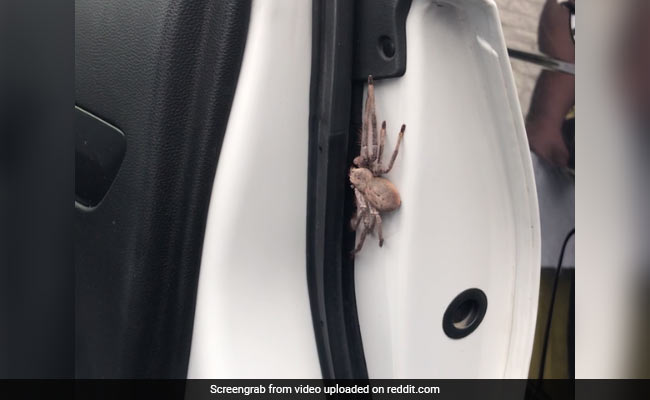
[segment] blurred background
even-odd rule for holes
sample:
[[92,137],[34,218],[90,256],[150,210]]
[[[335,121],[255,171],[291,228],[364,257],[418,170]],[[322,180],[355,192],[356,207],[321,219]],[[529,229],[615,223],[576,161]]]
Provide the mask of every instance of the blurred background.
[[[496,0],[507,45],[510,49],[577,64],[577,79],[570,74],[543,69],[537,64],[513,58],[511,62],[531,148],[539,199],[542,236],[542,273],[536,342],[529,377],[562,378],[649,378],[650,373],[650,269],[648,244],[649,204],[648,156],[650,132],[650,2],[646,0],[607,1],[603,0],[579,1],[577,50],[570,38],[569,7],[558,5],[558,0]],[[575,101],[580,102],[579,123],[575,123]],[[576,224],[580,226],[579,238],[570,235]],[[580,264],[576,286],[575,264]],[[580,177],[576,186],[576,163]],[[576,241],[580,242],[576,257]]]
[[650,306],[650,273],[648,253],[648,193],[648,140],[650,133],[650,2],[643,0],[604,1],[592,0],[578,4],[580,34],[578,32],[576,101],[580,104],[581,116],[577,125],[576,159],[580,177],[578,181],[576,222],[579,227],[577,254],[580,273],[576,290],[576,377],[581,378],[650,377]]

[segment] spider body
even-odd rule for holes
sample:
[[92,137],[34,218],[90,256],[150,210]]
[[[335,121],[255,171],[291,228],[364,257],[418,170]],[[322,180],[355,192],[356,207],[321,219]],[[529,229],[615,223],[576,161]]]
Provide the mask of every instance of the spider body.
[[361,232],[359,242],[354,251],[356,255],[361,249],[368,232],[376,232],[379,239],[379,246],[383,246],[382,221],[380,213],[393,211],[400,207],[401,201],[399,192],[392,182],[381,176],[392,169],[405,131],[405,125],[402,125],[395,149],[387,166],[383,166],[382,159],[386,136],[386,121],[382,123],[380,132],[378,132],[375,111],[374,86],[372,76],[368,76],[368,93],[366,101],[361,132],[361,138],[360,155],[353,160],[355,166],[350,169],[349,177],[355,196],[355,200],[357,208],[356,213],[351,222],[352,229],[357,230],[361,225]]
[[370,170],[363,168],[352,168],[350,172],[350,180],[354,188],[360,191],[370,205],[380,212],[388,212],[396,210],[401,204],[400,194],[394,184],[387,179],[382,177],[375,177]]

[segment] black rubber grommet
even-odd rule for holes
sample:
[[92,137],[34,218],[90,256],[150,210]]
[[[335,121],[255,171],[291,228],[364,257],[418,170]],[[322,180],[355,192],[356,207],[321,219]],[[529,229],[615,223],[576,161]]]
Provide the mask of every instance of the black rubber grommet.
[[460,339],[465,337],[472,333],[479,326],[483,319],[487,310],[487,297],[482,290],[476,288],[472,288],[464,291],[454,298],[446,310],[443,317],[443,330],[447,336],[453,339]]

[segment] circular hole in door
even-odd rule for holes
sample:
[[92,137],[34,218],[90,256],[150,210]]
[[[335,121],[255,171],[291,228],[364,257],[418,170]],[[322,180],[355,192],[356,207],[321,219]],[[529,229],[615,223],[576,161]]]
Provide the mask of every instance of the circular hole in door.
[[458,339],[463,338],[472,333],[481,323],[485,315],[487,308],[487,298],[485,294],[482,290],[476,288],[472,288],[464,291],[454,298],[448,307],[443,317],[443,329],[446,335],[453,339]]
[[388,36],[381,36],[378,41],[379,49],[381,53],[386,59],[390,59],[394,57],[395,53],[395,45],[393,40]]

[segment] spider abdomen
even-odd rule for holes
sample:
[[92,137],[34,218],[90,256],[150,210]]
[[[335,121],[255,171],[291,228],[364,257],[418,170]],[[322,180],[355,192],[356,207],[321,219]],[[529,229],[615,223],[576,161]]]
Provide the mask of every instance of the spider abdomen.
[[397,209],[401,204],[401,199],[397,188],[387,179],[380,177],[373,177],[367,185],[364,194],[369,203],[380,212],[388,212]]

